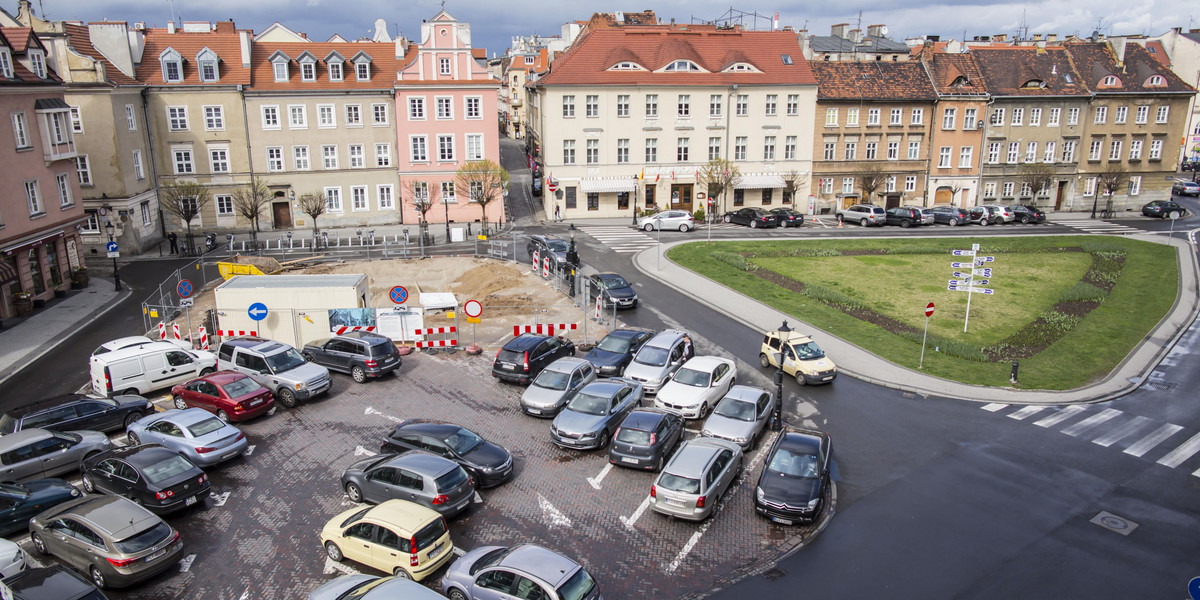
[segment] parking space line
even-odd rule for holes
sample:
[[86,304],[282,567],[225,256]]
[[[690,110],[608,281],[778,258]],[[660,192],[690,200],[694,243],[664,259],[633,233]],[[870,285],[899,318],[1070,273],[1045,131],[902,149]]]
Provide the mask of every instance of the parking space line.
[[361,574],[359,571],[348,565],[338,562],[336,562],[327,556],[326,559],[323,572],[327,575],[332,574],[336,571],[346,575],[357,575]]
[[1153,433],[1149,434],[1125,450],[1124,453],[1137,457],[1141,457],[1147,452],[1183,428],[1177,425],[1168,423],[1163,425]]
[[1158,463],[1171,468],[1175,468],[1195,454],[1200,450],[1200,432],[1157,461]]
[[632,529],[635,523],[649,506],[651,497],[647,495],[639,506],[629,518],[620,515],[619,518],[626,528]]
[[981,406],[981,409],[991,412],[995,412],[1007,407],[1009,404],[997,403],[991,403]]
[[466,551],[460,547],[458,546],[454,546],[452,552],[455,556],[459,556],[460,557],[464,555],[465,555]]
[[569,528],[573,525],[567,516],[557,509],[542,495],[538,493],[538,499],[539,505],[543,511],[543,515],[551,528],[562,526]]
[[357,445],[355,451],[355,456],[375,456],[377,453],[369,450],[360,445]]
[[189,571],[193,563],[196,558],[196,554],[190,554],[185,557],[179,561],[179,572],[185,572]]
[[669,564],[665,570],[667,574],[673,573],[680,565],[700,539],[712,522],[710,516],[710,520],[705,522],[692,536],[677,555],[675,559]]
[[397,423],[404,423],[406,419],[403,419],[389,415],[377,410],[370,406],[365,408],[364,414],[369,415],[378,415],[382,416],[387,419]]
[[612,469],[613,465],[612,463],[607,463],[596,478],[587,478],[588,483],[595,489],[601,489],[600,483]]
[[1050,427],[1086,410],[1084,406],[1072,405],[1034,423],[1036,425],[1045,428]]

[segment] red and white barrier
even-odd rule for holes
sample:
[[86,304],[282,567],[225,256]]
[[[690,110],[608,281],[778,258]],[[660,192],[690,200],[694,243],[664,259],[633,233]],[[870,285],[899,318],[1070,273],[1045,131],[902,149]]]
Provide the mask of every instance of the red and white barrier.
[[173,334],[174,339],[179,340],[183,339],[181,337],[180,328],[178,323],[174,323],[172,326]]
[[542,274],[542,278],[550,278],[550,270],[551,262],[550,257],[546,257],[543,259]]
[[420,328],[414,329],[414,334],[420,336],[434,334],[456,333],[456,326],[449,326],[447,327]]
[[205,326],[201,325],[199,329],[200,343],[200,348],[204,350],[210,350],[208,335],[207,331]]
[[451,339],[449,340],[419,341],[415,342],[415,346],[418,348],[437,347],[452,347],[457,346],[457,339]]
[[535,272],[538,270],[540,263],[540,250],[534,250],[532,257],[533,269]]
[[341,335],[347,332],[358,331],[363,331],[372,332],[377,328],[374,326],[342,326],[331,330],[334,334]]
[[596,299],[595,312],[594,318],[597,320],[602,320],[602,296],[598,295]]
[[573,330],[577,329],[577,323],[559,323],[557,324],[519,325],[513,325],[513,333],[514,337],[524,333],[535,333],[543,335],[556,335],[556,331]]
[[253,330],[223,330],[219,329],[215,331],[217,335],[224,337],[258,336],[258,332]]
[[165,322],[159,322],[158,325],[160,340],[166,340],[166,326]]

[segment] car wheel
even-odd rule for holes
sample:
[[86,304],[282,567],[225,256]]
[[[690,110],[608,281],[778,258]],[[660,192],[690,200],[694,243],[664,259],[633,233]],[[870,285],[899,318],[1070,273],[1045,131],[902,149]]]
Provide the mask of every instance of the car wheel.
[[90,566],[89,569],[89,573],[92,581],[95,586],[102,589],[106,587],[106,581],[103,574],[94,566]]
[[130,388],[121,392],[121,395],[139,395],[139,391],[135,388]]
[[984,218],[980,220],[980,224],[981,226],[985,226],[989,225],[990,221],[989,219],[985,218]]
[[412,576],[404,569],[398,566],[393,569],[393,574],[396,578],[412,580]]
[[205,368],[200,371],[200,375],[202,376],[206,376],[211,374],[215,372],[214,368],[208,367],[210,368]]
[[139,412],[132,412],[123,420],[124,428],[128,429],[130,425],[139,420],[143,415]]
[[703,402],[700,408],[699,415],[701,419],[707,417],[709,411],[707,402]]
[[911,221],[906,220],[902,220],[900,224],[902,228],[908,228],[912,225]]
[[679,231],[685,233],[686,233],[690,230],[689,226],[685,223],[686,224],[681,224],[679,227]]
[[224,423],[230,423],[230,419],[228,414],[223,410],[218,410],[216,414],[217,418]]
[[136,446],[141,445],[140,439],[136,433],[130,432],[126,434],[128,441],[131,446]]
[[647,222],[643,227],[642,227],[644,231],[649,232],[653,232],[654,228],[652,223]]
[[794,375],[794,377],[798,384],[802,386],[806,385],[806,379],[801,371],[797,370]]
[[860,226],[865,227],[867,227],[869,223],[868,219],[864,218],[860,220]]
[[1169,220],[1170,219],[1176,219],[1180,216],[1179,215],[1178,211],[1171,211],[1168,215]]
[[330,541],[325,544],[326,555],[332,560],[336,562],[340,562],[344,559],[344,555],[338,546],[334,542]]
[[289,388],[282,388],[277,393],[277,400],[283,405],[288,408],[294,408],[297,404],[295,395]]
[[767,368],[771,366],[769,359],[765,353],[760,353],[760,363],[762,367]]
[[41,537],[41,536],[36,533],[31,533],[31,540],[34,547],[36,553],[40,555],[45,555],[47,552],[44,542]]
[[758,228],[758,222],[752,220],[749,224],[750,228],[754,229],[757,228]]
[[452,588],[448,593],[448,598],[451,600],[468,600],[464,593],[456,588]]
[[1026,215],[1027,216],[1022,216],[1020,220],[1022,224],[1029,224],[1030,220],[1030,218]]
[[94,484],[89,476],[85,474],[82,478],[82,482],[84,489],[86,493],[95,493],[96,489]]
[[315,362],[315,358],[312,354],[308,352],[305,352],[301,354],[305,361],[310,362]]
[[182,398],[178,396],[173,396],[173,403],[176,408],[182,410],[188,408],[187,404]]
[[655,463],[654,468],[654,472],[661,472],[665,465],[665,453],[659,455],[659,457]]
[[348,483],[346,486],[346,492],[351,501],[358,503],[363,501],[363,498],[361,490],[355,483]]
[[360,366],[354,366],[351,371],[351,375],[354,381],[361,384],[367,382],[367,376],[364,369]]

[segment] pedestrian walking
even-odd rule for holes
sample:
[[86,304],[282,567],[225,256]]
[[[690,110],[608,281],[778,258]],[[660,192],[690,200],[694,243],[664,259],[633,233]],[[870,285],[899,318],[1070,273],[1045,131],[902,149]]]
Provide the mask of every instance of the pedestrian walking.
[[555,206],[554,213],[554,221],[557,222],[561,222],[562,220],[560,212],[560,207],[557,203]]
[[169,242],[170,254],[178,254],[177,237],[176,233],[172,231],[168,234],[167,238]]

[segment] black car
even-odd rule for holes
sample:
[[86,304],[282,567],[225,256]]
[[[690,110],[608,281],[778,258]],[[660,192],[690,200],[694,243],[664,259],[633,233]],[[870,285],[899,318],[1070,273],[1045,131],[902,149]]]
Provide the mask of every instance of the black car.
[[1181,205],[1173,201],[1152,201],[1143,206],[1142,213],[1145,216],[1156,217],[1165,219],[1174,217],[1178,218],[1186,214],[1185,208]]
[[400,453],[415,449],[427,451],[457,463],[470,474],[481,488],[497,486],[509,480],[514,472],[513,456],[503,447],[485,440],[472,431],[457,425],[433,421],[409,420],[399,424],[387,436],[380,447],[381,454]]
[[1046,213],[1042,210],[1034,206],[1024,205],[1014,205],[1008,207],[1010,213],[1014,214],[1015,220],[1023,224],[1036,224],[1043,223],[1046,219]]
[[7,410],[0,418],[0,435],[5,435],[26,429],[39,428],[59,431],[88,430],[107,432],[123,429],[146,414],[155,412],[154,406],[146,398],[136,395],[117,395],[110,399],[90,397],[78,394],[67,394],[46,399],[24,406]]
[[886,210],[885,221],[887,225],[898,225],[905,229],[913,226],[922,224],[923,217],[920,210],[907,207],[894,207]]
[[527,252],[531,259],[535,251],[539,252],[540,259],[543,260],[548,256],[552,256],[552,262],[559,264],[565,264],[569,247],[568,242],[558,237],[550,235],[532,235],[527,245]]
[[960,207],[944,205],[935,206],[930,209],[934,216],[935,223],[947,224],[952,226],[961,225],[967,225],[970,221],[968,211]]
[[529,384],[543,368],[559,358],[576,354],[573,341],[561,337],[524,333],[507,342],[497,353],[492,368],[493,376],[502,380],[524,384]]
[[724,222],[742,225],[746,225],[752,228],[766,228],[777,227],[779,223],[778,217],[759,208],[743,208],[736,211],[727,212],[724,216]]
[[0,535],[5,536],[26,530],[30,518],[56,505],[80,496],[79,490],[63,479],[41,479],[26,482],[22,484],[0,484]]
[[327,367],[328,369],[350,374],[356,382],[363,383],[369,378],[378,378],[394,371],[402,365],[402,359],[393,341],[388,337],[373,332],[356,331],[315,341],[305,345],[301,355],[308,361]]
[[542,191],[543,185],[541,177],[533,177],[531,185],[531,191],[533,196],[542,196]]
[[12,575],[4,580],[4,584],[11,593],[14,600],[107,600],[107,598],[99,589],[69,568],[59,565],[31,569]]
[[583,358],[595,366],[600,376],[620,376],[635,354],[653,335],[651,332],[626,329],[619,329],[610,332],[595,345]]
[[615,303],[618,308],[636,308],[638,303],[638,296],[630,283],[621,276],[615,273],[600,273],[589,276],[589,281],[592,287],[591,297],[603,292],[605,306],[611,306]]
[[615,465],[654,471],[659,471],[682,440],[685,420],[677,413],[661,408],[635,408],[624,419],[615,433],[609,451],[609,462]]
[[131,499],[156,514],[162,514],[203,502],[210,492],[210,481],[202,470],[179,453],[156,443],[117,448],[90,456],[81,463],[84,490],[90,493],[102,492]]
[[767,457],[755,491],[755,513],[781,524],[811,523],[820,515],[825,491],[830,481],[831,438],[827,433],[799,428],[788,431],[777,437]]
[[777,208],[769,211],[771,214],[776,216],[778,223],[780,227],[801,227],[804,223],[804,215],[790,208]]

